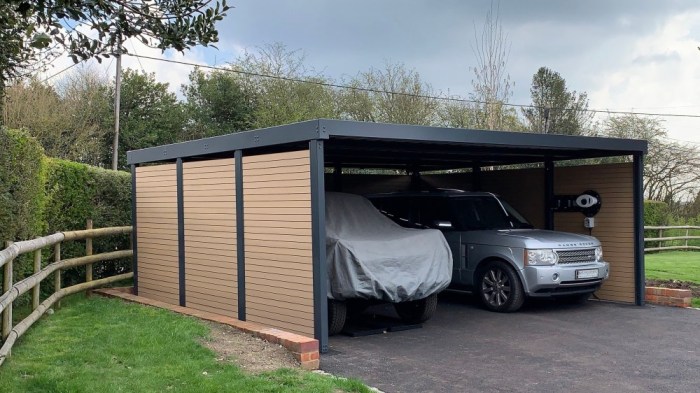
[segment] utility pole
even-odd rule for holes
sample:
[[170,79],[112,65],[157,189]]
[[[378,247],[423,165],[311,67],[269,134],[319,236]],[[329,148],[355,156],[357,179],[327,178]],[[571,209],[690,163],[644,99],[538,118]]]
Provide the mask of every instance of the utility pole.
[[[121,60],[120,49],[117,49],[116,60],[116,74],[115,81],[116,79],[115,94],[115,126],[114,130],[113,151],[112,170],[118,170],[119,135],[120,119],[120,101],[121,79]],[[120,44],[121,46],[121,39]]]
[[[123,42],[120,26],[118,21],[117,26],[118,42],[116,50],[116,65],[115,88],[115,124],[113,146],[113,151],[112,170],[118,170],[119,137],[120,125],[120,101],[121,79],[121,50]],[[123,7],[121,7],[118,16],[119,19],[123,11]]]

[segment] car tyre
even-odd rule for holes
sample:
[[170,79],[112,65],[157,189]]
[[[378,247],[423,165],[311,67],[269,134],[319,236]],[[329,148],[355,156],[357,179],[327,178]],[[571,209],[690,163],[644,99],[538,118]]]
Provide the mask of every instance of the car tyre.
[[394,304],[394,307],[397,313],[404,322],[414,324],[422,323],[430,319],[435,313],[437,306],[437,294],[433,294],[425,298],[413,301],[403,302]]
[[329,335],[335,335],[341,332],[345,325],[347,314],[347,306],[345,302],[328,299],[328,329]]
[[477,288],[481,303],[489,310],[499,312],[513,312],[519,309],[522,305],[524,301],[524,291],[520,279],[514,269],[508,263],[501,261],[493,261],[485,265],[478,275]]

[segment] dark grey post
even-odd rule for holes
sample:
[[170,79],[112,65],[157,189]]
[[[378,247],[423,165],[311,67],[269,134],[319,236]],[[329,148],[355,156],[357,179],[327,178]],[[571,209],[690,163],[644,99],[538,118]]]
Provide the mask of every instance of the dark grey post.
[[234,152],[235,164],[236,210],[237,246],[237,268],[238,308],[238,320],[246,321],[246,302],[245,279],[245,260],[244,227],[244,212],[243,181],[242,150],[237,150]]
[[544,189],[545,225],[545,229],[550,230],[554,230],[554,211],[553,207],[554,191],[554,164],[552,160],[546,160],[544,163]]
[[132,259],[133,285],[133,291],[134,295],[138,295],[138,259],[137,228],[136,195],[136,165],[130,165],[131,173],[131,194],[132,232],[131,237],[133,254]]
[[644,251],[644,212],[643,179],[643,154],[639,153],[633,155],[633,179],[634,217],[635,239],[634,243],[635,249],[634,255],[635,259],[635,304],[641,306],[645,304],[645,274]]
[[471,183],[471,190],[474,191],[481,191],[481,167],[477,165],[476,165],[472,167]]
[[181,158],[177,158],[176,163],[176,172],[177,204],[178,245],[178,255],[179,277],[179,302],[180,306],[186,306],[186,292],[185,249],[184,226],[184,206],[183,183],[183,163]]
[[325,201],[324,168],[324,146],[322,140],[313,140],[309,142],[310,156],[311,196],[312,218],[313,276],[314,311],[314,334],[319,343],[320,353],[328,352],[328,317],[327,294],[327,273],[325,239]]

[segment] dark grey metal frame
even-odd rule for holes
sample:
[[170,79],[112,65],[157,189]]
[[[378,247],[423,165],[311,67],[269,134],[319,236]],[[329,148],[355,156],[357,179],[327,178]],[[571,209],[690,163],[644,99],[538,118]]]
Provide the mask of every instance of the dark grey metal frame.
[[136,199],[136,165],[130,165],[131,177],[131,188],[132,190],[131,195],[132,223],[131,244],[133,253],[132,256],[133,288],[133,294],[138,296],[138,255],[137,232],[137,222]]
[[[554,225],[551,207],[554,185],[554,160],[632,155],[634,159],[635,263],[635,303],[642,306],[644,287],[642,161],[647,149],[647,141],[623,139],[456,129],[320,119],[282,126],[127,152],[127,161],[132,170],[132,217],[134,225],[134,276],[135,291],[138,287],[137,264],[135,178],[135,165],[152,162],[175,161],[181,163],[183,158],[199,159],[211,156],[234,154],[236,165],[236,198],[238,245],[238,295],[239,319],[245,320],[245,265],[244,242],[242,158],[244,151],[276,148],[280,151],[310,148],[310,162],[312,209],[313,283],[315,323],[314,331],[322,352],[328,351],[327,274],[325,260],[325,188],[324,170],[326,163],[340,168],[342,163],[328,161],[325,156],[326,147],[349,140],[362,140],[370,147],[373,141],[403,143],[407,142],[465,146],[476,148],[483,147],[533,152],[540,154],[545,165],[545,223],[549,229]],[[178,218],[182,216],[180,212],[181,179],[178,181]],[[477,177],[481,168],[476,161],[473,169]],[[544,155],[548,150],[553,156]],[[184,247],[184,242],[179,242],[180,247]],[[183,225],[178,221],[180,231]],[[180,254],[184,258],[184,249]]]
[[314,333],[319,342],[320,351],[324,353],[328,351],[328,337],[327,274],[325,241],[326,237],[325,230],[325,209],[324,142],[320,140],[313,140],[309,142],[310,160],[312,227],[313,266],[314,320]]
[[245,270],[245,255],[244,216],[243,177],[242,150],[235,150],[234,161],[236,197],[236,218],[237,240],[236,246],[237,250],[237,286],[238,292],[237,296],[238,302],[238,320],[246,321],[246,293]]
[[176,174],[177,206],[177,213],[178,253],[179,302],[180,306],[186,306],[186,277],[185,254],[184,221],[184,201],[183,178],[183,162],[181,158],[176,159]]
[[633,159],[633,200],[635,237],[634,241],[635,249],[635,264],[634,268],[635,278],[635,304],[641,306],[645,304],[645,277],[644,244],[644,206],[643,183],[643,154],[634,154]]

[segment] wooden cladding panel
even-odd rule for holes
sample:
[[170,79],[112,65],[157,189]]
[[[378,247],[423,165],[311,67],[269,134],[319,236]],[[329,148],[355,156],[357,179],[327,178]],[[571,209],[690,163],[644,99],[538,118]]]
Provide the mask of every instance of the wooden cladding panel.
[[139,295],[172,304],[179,305],[177,229],[177,205],[176,168],[175,164],[159,165],[136,168],[136,181],[137,243],[139,248],[138,259],[138,273]]
[[313,285],[311,227],[310,151],[296,151],[255,156],[243,157],[243,178],[246,278],[246,320],[275,327],[310,337],[314,336]]
[[[635,264],[634,227],[633,172],[632,163],[569,167],[556,167],[554,175],[555,195],[575,195],[590,189],[600,193],[602,200],[601,211],[595,216],[596,226],[590,233],[602,242],[604,251],[604,259],[610,263],[610,277],[596,294],[601,299],[633,303],[635,299],[635,285],[634,268]],[[570,232],[588,234],[588,229],[583,227],[583,215],[579,213],[555,213],[555,229]]]
[[187,162],[183,163],[183,202],[185,245],[185,271],[186,301],[187,307],[235,318],[238,316],[237,237],[236,226],[235,171],[235,159],[219,159],[214,160]]

